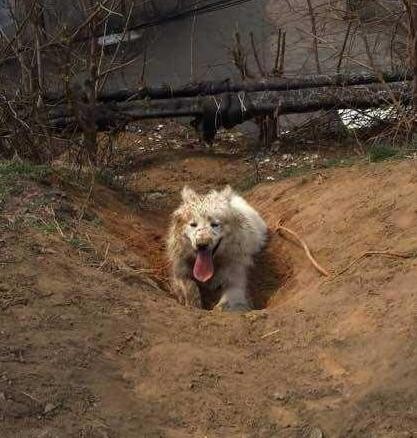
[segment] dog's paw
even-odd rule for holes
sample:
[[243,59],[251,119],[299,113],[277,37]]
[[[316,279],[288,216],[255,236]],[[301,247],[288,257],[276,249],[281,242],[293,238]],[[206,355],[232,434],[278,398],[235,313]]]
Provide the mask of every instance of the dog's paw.
[[198,309],[202,309],[203,306],[202,305],[201,300],[187,300],[185,304],[185,307],[190,308]]
[[226,301],[220,301],[213,309],[213,311],[220,312],[247,312],[251,310],[251,307],[248,302],[234,302],[228,301],[224,300]]
[[202,308],[202,303],[201,298],[199,294],[188,294],[184,299],[184,303],[186,307],[195,308]]

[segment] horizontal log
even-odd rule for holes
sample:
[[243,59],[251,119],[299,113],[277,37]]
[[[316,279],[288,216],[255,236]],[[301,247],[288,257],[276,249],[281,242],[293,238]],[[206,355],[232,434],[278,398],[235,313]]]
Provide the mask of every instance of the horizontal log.
[[[207,97],[170,99],[166,100],[148,101],[139,100],[108,105],[104,103],[99,104],[95,110],[95,120],[99,130],[116,129],[119,125],[143,119],[169,118],[180,117],[194,117],[208,120],[208,123],[216,123],[216,129],[222,126],[229,128],[260,115],[264,115],[276,111],[280,114],[286,114],[307,113],[321,110],[342,109],[361,109],[400,104],[404,105],[410,101],[411,93],[409,84],[402,82],[398,82],[388,85],[373,85],[334,89],[326,88],[290,91],[279,93],[274,92],[264,93],[252,93],[239,98],[235,95],[231,101],[227,94],[220,98]],[[67,128],[72,129],[77,129],[77,121],[68,108],[62,106],[51,111],[48,116],[50,128],[60,130]],[[88,119],[91,120],[91,113],[87,113]]]
[[259,107],[265,112],[278,110],[279,114],[289,114],[313,112],[322,110],[341,109],[362,109],[379,107],[386,105],[405,104],[409,102],[411,97],[411,89],[409,83],[397,82],[386,85],[379,85],[373,84],[366,86],[362,86],[338,89],[334,88],[303,90],[291,91],[278,94],[268,93],[261,96],[253,100],[255,107]]
[[[338,87],[342,87],[362,85],[385,82],[387,83],[412,80],[412,73],[405,71],[398,71],[396,72],[383,72],[376,74],[368,72],[348,73],[342,73],[330,75],[310,75],[293,78],[273,78],[256,81],[242,81],[234,82],[229,80],[217,81],[210,81],[188,84],[177,87],[172,87],[168,85],[164,85],[153,87],[145,87],[138,89],[126,89],[99,93],[98,100],[104,102],[120,102],[129,100],[152,99],[152,100],[188,97],[206,96],[220,94],[227,92],[243,92],[280,91],[297,90],[309,88],[317,88],[333,86]],[[55,93],[50,93],[45,96],[46,102],[52,103],[65,100],[65,96]]]

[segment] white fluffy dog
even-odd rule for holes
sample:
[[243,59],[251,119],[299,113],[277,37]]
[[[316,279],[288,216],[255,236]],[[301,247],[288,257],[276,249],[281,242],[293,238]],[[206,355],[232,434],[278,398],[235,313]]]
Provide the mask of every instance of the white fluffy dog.
[[168,257],[172,265],[172,288],[179,299],[187,306],[202,307],[201,293],[207,290],[221,290],[221,299],[215,308],[223,310],[246,310],[250,308],[246,294],[248,269],[253,264],[253,257],[265,245],[267,228],[262,218],[246,201],[227,186],[223,191],[212,191],[202,196],[185,186],[182,192],[182,204],[173,214],[167,243]]

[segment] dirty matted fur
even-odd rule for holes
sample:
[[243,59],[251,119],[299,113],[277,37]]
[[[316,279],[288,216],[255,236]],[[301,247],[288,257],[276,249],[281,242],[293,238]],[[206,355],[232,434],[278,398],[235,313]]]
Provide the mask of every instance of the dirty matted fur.
[[253,264],[253,257],[265,245],[267,228],[262,218],[246,201],[227,186],[223,191],[213,190],[202,196],[186,186],[182,192],[182,203],[173,214],[167,244],[168,257],[172,266],[171,284],[174,292],[185,305],[195,307],[202,307],[201,290],[221,290],[221,298],[216,308],[222,310],[243,310],[251,308],[246,295],[248,268]]

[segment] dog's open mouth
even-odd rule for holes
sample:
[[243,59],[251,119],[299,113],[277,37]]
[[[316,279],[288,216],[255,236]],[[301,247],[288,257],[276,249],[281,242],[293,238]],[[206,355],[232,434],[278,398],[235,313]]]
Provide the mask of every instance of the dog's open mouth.
[[218,248],[221,242],[221,239],[213,249],[207,248],[202,248],[197,250],[196,260],[194,264],[193,273],[195,279],[201,282],[206,282],[212,278],[214,274],[214,266],[213,259],[214,255]]

